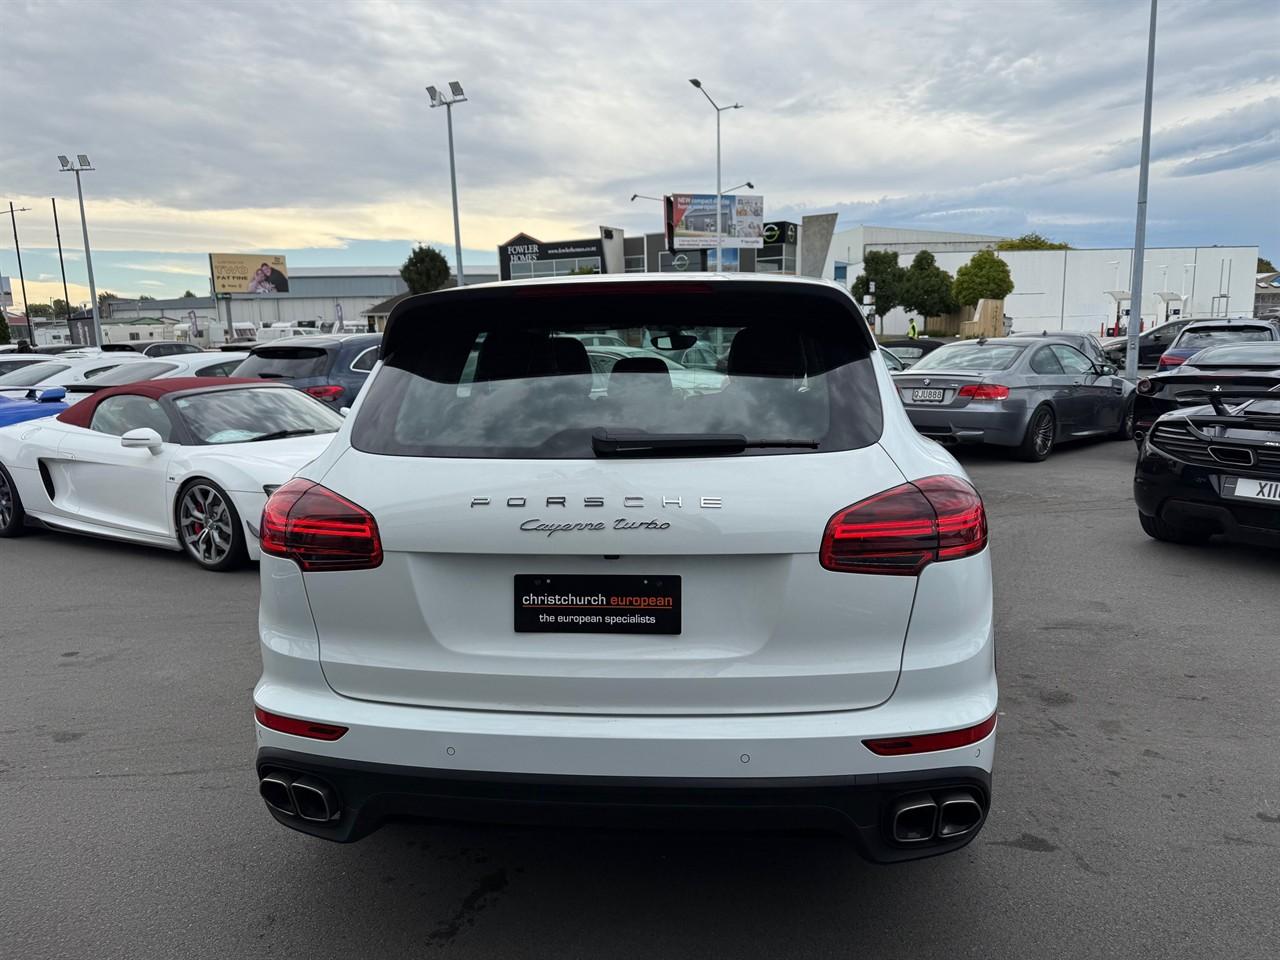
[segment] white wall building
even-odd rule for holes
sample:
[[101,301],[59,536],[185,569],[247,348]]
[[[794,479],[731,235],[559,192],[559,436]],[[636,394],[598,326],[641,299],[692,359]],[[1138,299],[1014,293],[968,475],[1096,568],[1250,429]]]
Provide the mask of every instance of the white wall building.
[[[1008,263],[1015,288],[1005,302],[1005,313],[1013,318],[1015,330],[1082,330],[1096,332],[1116,314],[1118,299],[1120,310],[1128,309],[1132,256],[1131,248],[997,252]],[[1148,327],[1179,310],[1183,316],[1247,316],[1253,314],[1258,246],[1223,246],[1152,248],[1146,249],[1141,316]],[[896,251],[904,268],[922,248],[933,253],[939,267],[952,274],[978,251],[1004,238],[989,236],[864,226],[836,233],[823,276],[850,284],[863,270],[862,257],[868,249]],[[908,312],[895,308],[884,320],[884,332],[904,333],[908,325]]]

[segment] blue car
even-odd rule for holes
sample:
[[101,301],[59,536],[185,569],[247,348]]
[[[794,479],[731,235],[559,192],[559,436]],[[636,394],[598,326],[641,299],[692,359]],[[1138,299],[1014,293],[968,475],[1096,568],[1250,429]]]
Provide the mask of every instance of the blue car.
[[253,347],[250,355],[234,372],[233,376],[280,380],[305,392],[336,410],[352,404],[377,360],[383,334],[323,335],[286,338]]
[[51,387],[40,391],[32,390],[23,399],[15,399],[0,397],[0,427],[7,426],[25,421],[54,416],[69,408],[64,401],[66,393],[63,387]]

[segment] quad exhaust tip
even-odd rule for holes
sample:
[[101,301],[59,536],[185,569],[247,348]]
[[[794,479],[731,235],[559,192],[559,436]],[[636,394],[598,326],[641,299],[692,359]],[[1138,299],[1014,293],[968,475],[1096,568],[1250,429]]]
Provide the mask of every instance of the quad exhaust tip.
[[891,837],[897,843],[911,845],[931,842],[944,842],[958,839],[972,833],[980,827],[985,817],[984,808],[976,796],[966,791],[953,791],[937,797],[927,794],[914,794],[899,799],[891,809],[890,822]]
[[270,773],[260,779],[259,792],[266,803],[275,810],[287,816],[296,816],[311,822],[327,822],[340,816],[340,807],[336,793],[326,784],[313,778],[304,776],[293,777],[280,773]]

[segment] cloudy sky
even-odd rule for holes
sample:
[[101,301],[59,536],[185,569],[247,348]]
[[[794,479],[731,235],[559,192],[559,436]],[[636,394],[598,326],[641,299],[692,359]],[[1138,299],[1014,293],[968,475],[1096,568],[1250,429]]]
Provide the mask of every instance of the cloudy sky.
[[[745,106],[724,116],[724,186],[752,179],[771,219],[837,210],[842,221],[1011,234],[1034,230],[1082,247],[1132,243],[1148,8],[1146,0],[939,0],[935,2],[607,2],[201,2],[4,0],[1,62],[0,199],[33,209],[17,215],[31,300],[62,296],[49,198],[57,196],[73,299],[88,299],[73,178],[58,172],[56,154],[86,152],[98,169],[84,177],[97,285],[123,295],[207,293],[206,252],[283,251],[292,266],[399,264],[414,241],[453,251],[445,117],[428,109],[424,85],[460,79],[471,99],[454,110],[465,260],[495,263],[495,246],[521,230],[547,241],[594,234],[601,223],[639,232],[660,228],[660,207],[630,194],[714,190],[714,112],[686,78],[699,76],[716,99]],[[1273,0],[1161,0],[1157,50],[1148,243],[1167,245],[1259,243],[1265,256],[1280,257],[1280,6]],[[6,224],[0,234],[0,273],[18,275]]]

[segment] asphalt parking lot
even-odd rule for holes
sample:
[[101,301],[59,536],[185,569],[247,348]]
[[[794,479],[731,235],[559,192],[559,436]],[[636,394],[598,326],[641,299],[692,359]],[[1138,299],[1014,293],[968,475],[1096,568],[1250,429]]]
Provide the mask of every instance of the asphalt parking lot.
[[1133,445],[1105,443],[1063,449],[1043,464],[1018,464],[982,451],[961,454],[989,505],[995,565],[1002,709],[993,812],[980,838],[958,855],[896,867],[865,866],[844,842],[829,837],[656,834],[415,824],[390,826],[357,845],[335,847],[276,826],[255,794],[250,692],[257,676],[256,571],[214,576],[169,553],[46,533],[0,544],[0,955],[8,957],[664,957],[1272,957],[1280,940],[1280,788],[1277,557],[1265,550],[1223,545],[1189,549],[1151,542],[1139,530],[1130,494]]

